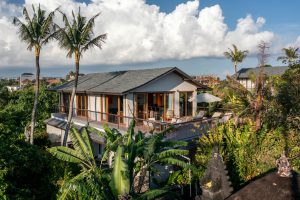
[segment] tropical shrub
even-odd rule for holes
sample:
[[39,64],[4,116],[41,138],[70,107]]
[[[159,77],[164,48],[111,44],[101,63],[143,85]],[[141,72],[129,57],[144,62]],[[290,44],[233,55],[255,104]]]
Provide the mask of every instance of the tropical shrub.
[[10,138],[0,134],[0,199],[40,199],[56,199],[56,193],[59,189],[57,182],[64,177],[64,173],[69,173],[70,169],[69,165],[63,162],[58,162],[58,160],[54,158],[47,152],[25,142],[23,139],[17,138],[12,135]]
[[283,128],[277,128],[273,130],[269,130],[264,127],[258,132],[255,129],[254,123],[250,119],[248,122],[236,128],[233,120],[226,124],[221,124],[209,131],[207,135],[202,136],[199,141],[198,152],[196,156],[196,160],[199,166],[205,166],[211,156],[212,149],[215,145],[219,146],[222,155],[235,189],[239,188],[243,184],[260,175],[276,167],[276,161],[286,149],[290,153],[291,163],[295,170],[299,169],[299,159],[297,155],[299,156],[299,142],[300,136],[294,132],[287,133],[286,135]]
[[[142,132],[135,133],[134,128],[134,120],[130,126],[127,133],[123,135],[115,129],[111,129],[104,125],[105,133],[101,132],[91,127],[83,128],[80,132],[72,127],[70,134],[74,149],[62,146],[49,148],[49,152],[59,159],[69,162],[77,163],[81,168],[81,172],[77,175],[64,181],[60,190],[59,199],[112,199],[123,198],[151,199],[168,194],[169,192],[167,187],[146,191],[142,189],[149,173],[151,174],[156,173],[156,165],[163,165],[178,166],[182,168],[189,168],[190,166],[179,158],[180,155],[186,155],[188,152],[179,148],[187,144],[184,142],[169,141],[164,139],[165,132],[146,137]],[[92,132],[106,139],[106,147],[101,161],[99,166],[97,165],[93,155],[91,140],[89,135]],[[104,163],[110,160],[113,157],[111,167],[108,169]]]

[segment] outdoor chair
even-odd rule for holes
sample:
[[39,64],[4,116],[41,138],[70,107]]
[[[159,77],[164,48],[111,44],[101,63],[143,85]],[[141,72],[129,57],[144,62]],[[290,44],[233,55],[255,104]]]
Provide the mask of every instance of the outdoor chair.
[[204,117],[206,113],[206,111],[202,110],[201,109],[198,113],[193,119],[200,119],[204,118]]
[[212,116],[212,118],[220,118],[222,114],[221,112],[215,112]]
[[166,118],[169,119],[171,119],[173,116],[173,111],[171,110],[167,110],[166,114]]
[[170,123],[173,124],[177,123],[178,118],[177,120],[177,118],[172,118]]
[[[175,122],[173,123],[174,125],[175,123],[174,128],[178,128],[182,125],[180,123],[184,122],[182,118],[176,118],[178,119],[174,118],[172,120],[174,119]],[[175,121],[175,120],[176,120],[177,121]],[[171,121],[171,123],[172,123],[172,122]]]
[[160,130],[160,125],[157,123],[154,122],[156,121],[155,118],[148,118],[148,122],[149,128],[155,129],[156,130]]
[[219,120],[219,123],[225,123],[226,122],[232,117],[233,113],[227,112],[226,112],[223,117]]

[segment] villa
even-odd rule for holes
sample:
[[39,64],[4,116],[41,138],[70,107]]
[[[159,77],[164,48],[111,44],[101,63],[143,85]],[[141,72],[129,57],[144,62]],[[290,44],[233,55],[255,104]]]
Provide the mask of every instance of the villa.
[[[131,121],[136,119],[136,128],[144,132],[149,132],[158,129],[163,130],[168,123],[175,122],[180,123],[192,118],[196,115],[197,105],[196,95],[198,90],[206,90],[207,87],[196,82],[188,75],[176,67],[171,67],[167,68],[163,68],[134,70],[89,74],[79,77],[77,90],[74,102],[74,115],[72,120],[75,126],[84,126],[88,124],[100,130],[103,128],[103,123],[107,123],[110,127],[119,129],[122,132],[126,131]],[[59,93],[59,105],[58,112],[52,114],[51,118],[46,120],[47,128],[47,132],[51,141],[55,143],[60,143],[63,137],[69,109],[69,104],[74,81],[71,81],[62,85],[49,89]],[[94,141],[101,144],[101,139],[96,136],[91,136]]]
[[[259,68],[257,67],[255,68],[244,68],[240,69],[237,73],[237,79],[247,90],[251,90],[255,88],[255,83],[251,80],[251,76],[253,75],[258,76],[259,72]],[[274,76],[279,75],[279,76],[283,74],[288,68],[287,66],[282,66],[278,67],[264,67],[264,74],[268,76]]]

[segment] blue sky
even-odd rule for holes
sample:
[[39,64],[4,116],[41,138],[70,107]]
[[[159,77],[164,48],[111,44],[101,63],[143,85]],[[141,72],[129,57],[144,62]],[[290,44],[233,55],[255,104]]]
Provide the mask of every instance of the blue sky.
[[[228,0],[200,0],[199,10],[219,4],[224,21],[228,28],[227,32],[236,30],[237,24],[237,20],[243,18],[245,19],[247,15],[251,15],[254,22],[248,26],[254,26],[254,29],[260,29],[255,32],[253,37],[260,37],[267,31],[273,33],[272,44],[276,50],[269,59],[269,63],[273,65],[282,65],[276,61],[280,48],[288,44],[298,44],[296,41],[298,36],[300,36],[300,13],[298,10],[300,7],[300,1],[290,0]],[[201,54],[193,56],[190,58],[183,57],[177,58],[176,55],[181,55],[179,51],[172,56],[163,56],[158,59],[148,60],[143,58],[131,63],[126,60],[117,64],[104,63],[100,64],[90,63],[82,66],[80,70],[84,73],[88,73],[96,71],[106,71],[121,70],[130,68],[145,68],[171,66],[175,66],[179,67],[190,74],[216,74],[223,78],[228,74],[233,73],[232,64],[217,53],[210,53],[207,55]],[[146,0],[146,4],[154,4],[160,7],[160,11],[168,14],[174,11],[177,5],[188,2],[185,0]],[[69,64],[60,66],[58,63],[51,67],[47,67],[41,72],[45,76],[58,76],[65,73],[69,70],[73,69],[72,62]],[[0,65],[0,76],[6,75],[11,76],[19,73],[20,66],[16,67],[5,67]],[[257,61],[255,54],[251,54],[239,67],[256,67]],[[25,1],[17,0],[8,0],[7,3],[22,6]],[[24,64],[22,69],[33,72],[33,68],[29,61],[28,64]],[[264,18],[265,22],[262,26],[255,24],[256,20],[260,17]],[[79,2],[91,3],[91,1],[80,0]],[[121,0],[125,2],[130,0]],[[241,42],[242,47],[244,42]],[[1,45],[1,37],[0,42]]]

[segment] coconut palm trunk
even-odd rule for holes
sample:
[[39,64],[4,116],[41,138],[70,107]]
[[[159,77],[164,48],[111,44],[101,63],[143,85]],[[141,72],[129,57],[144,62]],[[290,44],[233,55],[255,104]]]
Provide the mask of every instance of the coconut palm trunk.
[[235,76],[234,75],[236,81],[237,79],[237,62],[234,62],[234,64]]
[[39,63],[40,53],[40,48],[38,47],[35,48],[36,62],[36,74],[34,92],[35,94],[33,107],[32,112],[31,123],[30,140],[30,144],[34,144],[34,133],[36,121],[36,118],[38,106],[39,91],[40,85],[40,67]]
[[76,93],[78,83],[79,69],[80,56],[78,51],[76,52],[75,53],[75,68],[76,66],[75,74],[74,85],[72,91],[70,103],[69,107],[69,111],[68,116],[66,128],[63,140],[63,146],[66,146],[67,142],[68,134],[70,129],[72,117],[73,117],[74,109],[74,101]]

